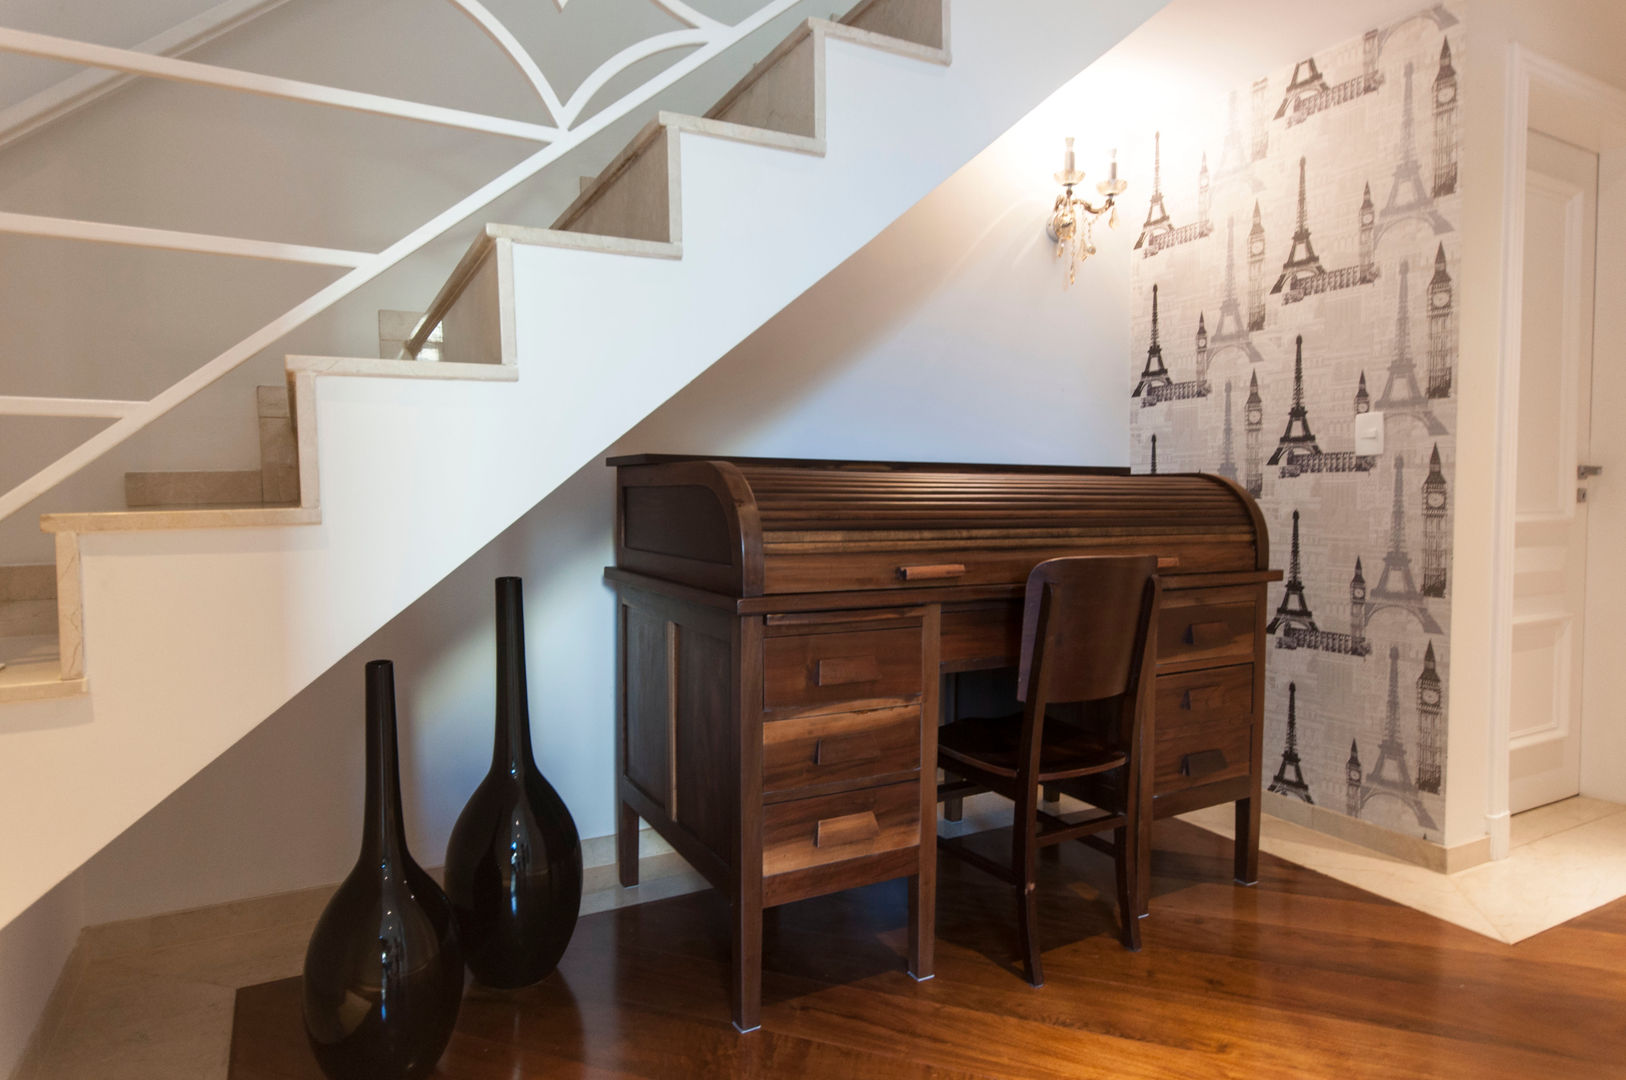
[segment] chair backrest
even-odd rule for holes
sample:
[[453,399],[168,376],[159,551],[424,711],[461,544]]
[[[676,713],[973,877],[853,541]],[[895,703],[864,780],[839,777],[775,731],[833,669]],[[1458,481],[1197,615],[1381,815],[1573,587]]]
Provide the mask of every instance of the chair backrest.
[[1040,563],[1031,572],[1026,586],[1018,698],[1026,703],[1035,691],[1042,703],[1090,701],[1124,695],[1136,687],[1155,604],[1157,557],[1131,557],[1064,557]]

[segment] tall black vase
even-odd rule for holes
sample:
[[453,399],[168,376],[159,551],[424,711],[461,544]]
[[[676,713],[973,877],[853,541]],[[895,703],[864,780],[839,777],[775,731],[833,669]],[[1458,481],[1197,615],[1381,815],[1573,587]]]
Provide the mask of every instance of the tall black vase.
[[499,989],[535,984],[554,970],[572,935],[579,911],[582,887],[582,857],[579,834],[567,807],[536,766],[530,740],[525,667],[522,588],[518,577],[503,577],[496,580],[497,658],[496,722],[492,765],[460,815],[449,840],[445,866],[445,880],[469,967],[478,982]]
[[308,946],[303,979],[303,1016],[310,1045],[323,1072],[333,1080],[410,1080],[431,1073],[451,1038],[464,987],[464,966],[451,909],[444,893],[410,856],[405,843],[398,773],[393,668],[391,661],[371,661],[366,666],[366,779],[364,836],[358,861],[322,914]]

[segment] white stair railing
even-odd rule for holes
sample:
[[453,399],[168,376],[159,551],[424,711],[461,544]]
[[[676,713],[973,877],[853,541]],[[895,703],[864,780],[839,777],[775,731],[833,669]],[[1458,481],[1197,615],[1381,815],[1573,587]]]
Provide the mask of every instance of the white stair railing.
[[[801,0],[772,0],[738,23],[724,25],[678,0],[650,0],[686,26],[645,38],[605,60],[563,101],[529,52],[479,0],[448,0],[484,32],[526,78],[553,123],[541,124],[249,72],[160,55],[0,27],[0,50],[102,69],[470,130],[541,144],[541,148],[375,254],[0,211],[0,233],[347,267],[347,272],[145,402],[0,395],[0,415],[113,418],[115,422],[0,496],[0,519],[9,516],[280,339],[414,253],[422,247],[796,5]],[[610,80],[634,64],[669,51],[686,48],[692,51],[584,120],[585,107]]]

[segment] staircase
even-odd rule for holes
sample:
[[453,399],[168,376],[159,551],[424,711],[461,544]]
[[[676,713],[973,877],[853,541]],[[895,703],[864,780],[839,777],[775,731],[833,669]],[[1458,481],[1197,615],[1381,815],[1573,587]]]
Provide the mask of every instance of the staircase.
[[[44,679],[0,670],[0,878],[1,926],[551,492],[555,487],[853,253],[1159,6],[1157,0],[1107,7],[1064,0],[869,0],[838,22],[808,20],[703,117],[660,113],[549,229],[489,224],[473,242],[399,359],[292,356],[286,362],[296,471],[279,474],[295,500],[279,506],[264,487],[258,504],[45,515],[41,526],[56,537],[55,607],[61,612],[61,662]],[[46,572],[19,571],[37,630]],[[436,325],[442,330],[439,363],[411,359]]]

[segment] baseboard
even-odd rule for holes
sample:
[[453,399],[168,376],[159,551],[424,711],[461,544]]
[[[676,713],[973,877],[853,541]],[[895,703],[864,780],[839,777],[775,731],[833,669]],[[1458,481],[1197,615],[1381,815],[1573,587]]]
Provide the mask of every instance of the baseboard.
[[1441,873],[1454,873],[1488,861],[1491,854],[1491,841],[1488,835],[1450,848],[1422,838],[1401,833],[1300,800],[1266,792],[1260,809],[1266,814],[1358,846]]

